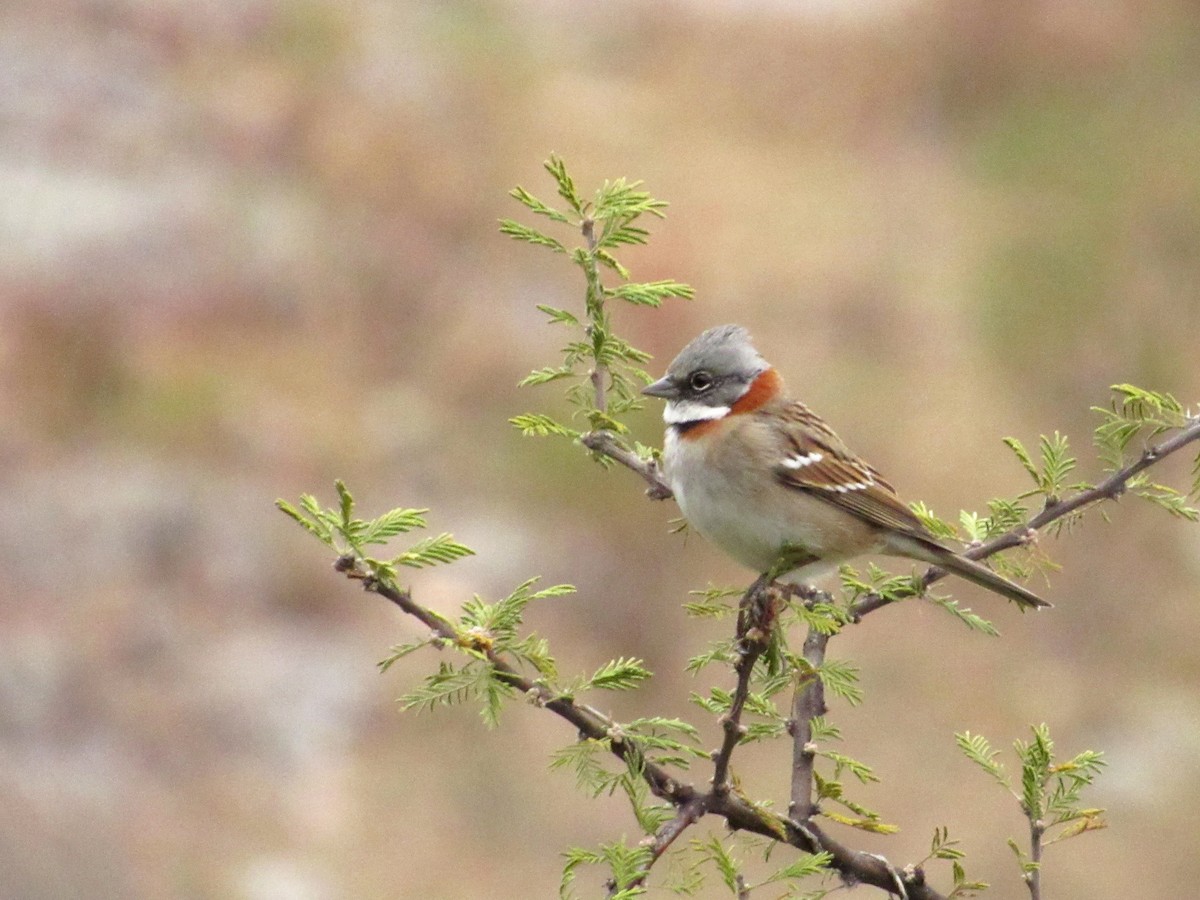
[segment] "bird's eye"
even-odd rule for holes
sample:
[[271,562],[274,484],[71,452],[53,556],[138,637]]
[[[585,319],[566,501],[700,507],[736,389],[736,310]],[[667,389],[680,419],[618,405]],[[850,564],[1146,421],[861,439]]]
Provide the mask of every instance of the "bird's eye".
[[711,388],[714,384],[714,380],[711,374],[705,371],[697,371],[690,376],[689,383],[691,389],[697,392],[704,392]]

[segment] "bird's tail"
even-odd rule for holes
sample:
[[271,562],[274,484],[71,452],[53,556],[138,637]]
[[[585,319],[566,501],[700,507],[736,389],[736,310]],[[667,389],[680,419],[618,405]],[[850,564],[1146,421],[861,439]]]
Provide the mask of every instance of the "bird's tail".
[[980,563],[955,553],[932,540],[926,541],[914,536],[905,541],[904,555],[921,559],[973,583],[1013,600],[1024,610],[1047,608],[1053,606],[1032,592],[1000,575]]

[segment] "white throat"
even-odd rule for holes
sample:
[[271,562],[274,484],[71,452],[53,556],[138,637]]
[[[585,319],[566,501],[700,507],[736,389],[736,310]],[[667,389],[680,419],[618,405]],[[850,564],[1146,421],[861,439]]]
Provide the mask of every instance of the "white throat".
[[730,413],[730,406],[710,406],[693,401],[683,400],[676,400],[667,403],[664,408],[663,416],[664,422],[670,425],[680,425],[692,422],[716,420],[724,417]]

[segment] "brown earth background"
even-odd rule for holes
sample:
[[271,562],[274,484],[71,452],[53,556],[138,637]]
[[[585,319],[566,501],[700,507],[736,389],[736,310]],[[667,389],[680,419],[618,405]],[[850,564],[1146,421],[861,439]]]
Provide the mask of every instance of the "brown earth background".
[[[654,371],[700,328],[734,319],[748,325],[794,388],[901,487],[949,517],[1027,485],[1000,437],[1068,432],[1093,478],[1089,409],[1126,381],[1200,398],[1200,8],[1183,0],[916,0],[563,3],[207,0],[12,0],[0,12],[0,781],[0,896],[15,898],[236,898],[242,900],[554,897],[565,848],[637,833],[622,801],[582,799],[568,773],[547,774],[548,755],[573,737],[553,716],[516,703],[491,733],[472,708],[400,715],[392,701],[438,660],[421,653],[381,677],[373,664],[418,627],[335,576],[323,551],[271,506],[347,479],[368,511],[428,505],[434,530],[451,530],[479,556],[410,579],[419,599],[449,614],[474,592],[496,599],[530,574],[577,585],[580,593],[530,610],[566,672],[584,672],[617,655],[642,657],[657,676],[641,694],[596,700],[619,716],[693,714],[682,664],[728,626],[683,617],[687,590],[748,577],[701,541],[666,534],[673,506],[648,504],[630,473],[602,471],[562,442],[523,440],[505,420],[528,409],[561,410],[557,388],[515,389],[528,369],[555,363],[560,338],[533,305],[578,305],[581,283],[564,259],[501,238],[496,219],[521,212],[505,194],[515,183],[552,196],[540,162],[560,152],[584,187],[627,175],[672,204],[649,246],[624,255],[637,279],[678,278],[696,287],[695,302],[616,311],[621,333],[655,353]],[[902,832],[853,840],[900,863],[924,856],[933,827],[948,824],[996,899],[1024,897],[1005,837],[1025,835],[1017,806],[956,752],[951,734],[969,728],[1004,746],[1046,720],[1064,752],[1102,748],[1111,764],[1092,796],[1113,827],[1048,851],[1047,898],[1190,897],[1200,880],[1195,841],[1200,739],[1200,531],[1132,498],[1047,547],[1065,570],[1039,586],[1058,608],[1024,618],[969,586],[958,597],[997,620],[1004,637],[988,640],[918,602],[881,612],[834,644],[862,667],[866,704],[833,708],[849,753],[873,764],[884,783],[857,792]],[[739,754],[738,773],[753,797],[786,797],[786,748],[769,746]],[[657,408],[634,420],[640,439],[658,442]],[[1154,471],[1176,486],[1190,479],[1182,457]],[[583,896],[602,896],[597,873],[585,874]]]

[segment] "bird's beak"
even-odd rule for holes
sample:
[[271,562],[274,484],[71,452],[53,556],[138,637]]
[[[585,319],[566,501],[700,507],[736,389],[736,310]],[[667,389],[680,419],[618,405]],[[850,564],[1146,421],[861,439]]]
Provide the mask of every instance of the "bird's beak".
[[641,393],[645,395],[661,398],[667,400],[673,400],[679,398],[679,390],[669,377],[665,376],[657,381],[656,381],[642,389]]

